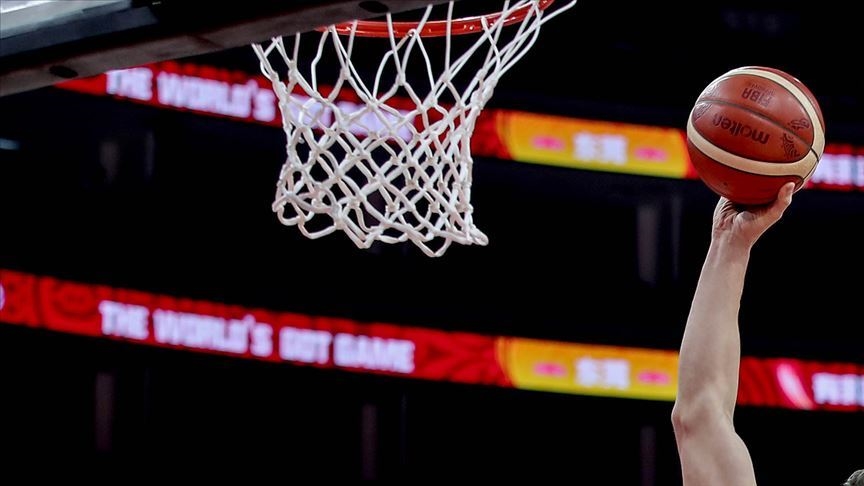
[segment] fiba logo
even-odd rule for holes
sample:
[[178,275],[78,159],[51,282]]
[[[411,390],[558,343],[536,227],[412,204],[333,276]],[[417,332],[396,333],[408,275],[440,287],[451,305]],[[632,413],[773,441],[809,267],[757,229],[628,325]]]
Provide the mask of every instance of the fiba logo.
[[2,310],[4,306],[5,302],[5,292],[4,288],[1,283],[0,286],[0,310]]

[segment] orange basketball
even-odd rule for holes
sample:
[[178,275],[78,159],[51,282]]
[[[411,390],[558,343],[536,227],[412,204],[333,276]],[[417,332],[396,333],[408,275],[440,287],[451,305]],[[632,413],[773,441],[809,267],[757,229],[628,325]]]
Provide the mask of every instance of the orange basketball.
[[736,203],[747,205],[765,204],[775,199],[780,187],[791,181],[796,183],[796,191],[802,188],[812,175],[823,153],[825,144],[825,126],[820,106],[810,90],[796,78],[778,69],[755,66],[748,66],[730,70],[710,83],[697,98],[687,122],[687,145],[691,160],[699,176],[710,189]]

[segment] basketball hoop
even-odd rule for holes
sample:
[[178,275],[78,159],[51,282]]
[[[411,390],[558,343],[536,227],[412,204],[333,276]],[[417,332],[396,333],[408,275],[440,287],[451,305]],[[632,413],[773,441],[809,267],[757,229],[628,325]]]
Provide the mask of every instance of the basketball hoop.
[[[577,3],[571,0],[550,10],[554,0],[505,0],[500,11],[480,16],[455,16],[455,0],[445,3],[445,19],[432,20],[433,4],[418,12],[419,21],[396,21],[389,12],[382,20],[359,20],[325,27],[252,46],[278,98],[287,140],[287,158],[281,171],[272,208],[282,224],[297,226],[306,237],[314,239],[341,230],[360,248],[369,248],[376,240],[385,243],[414,242],[427,256],[440,257],[452,243],[488,245],[488,237],[474,225],[471,201],[472,169],[471,138],[476,122],[501,76],[522,58],[534,44],[544,23]],[[284,79],[271,62],[271,56],[285,64]],[[305,54],[302,49],[311,35],[318,34]],[[456,41],[465,34],[475,34],[473,42]],[[365,77],[362,68],[378,66]]]

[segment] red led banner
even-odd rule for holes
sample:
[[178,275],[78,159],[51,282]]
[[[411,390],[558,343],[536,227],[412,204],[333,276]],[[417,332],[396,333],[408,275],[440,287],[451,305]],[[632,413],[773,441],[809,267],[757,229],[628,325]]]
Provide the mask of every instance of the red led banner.
[[[683,130],[671,128],[572,118],[519,111],[488,109],[482,112],[476,123],[472,139],[472,154],[479,156],[579,169],[681,179],[698,178],[687,154]],[[59,88],[93,95],[108,96],[141,104],[278,127],[282,124],[278,102],[268,79],[243,72],[193,64],[170,61],[108,72],[94,77],[77,79],[57,84]],[[864,191],[864,147],[828,143],[824,155],[807,187],[835,191]],[[344,114],[361,109],[360,101],[349,89],[340,91],[339,108]],[[365,119],[352,132],[361,138],[380,121]],[[328,107],[321,106],[320,124],[328,124]],[[412,101],[393,97],[392,103],[408,106]],[[305,97],[301,92],[292,96]]]
[[[677,383],[677,355],[676,351],[560,342],[447,331],[266,310],[86,284],[0,269],[0,322],[53,331],[240,358],[421,379],[572,394],[668,401],[674,400]],[[864,412],[864,364],[814,362],[791,359],[743,358],[739,403],[745,405],[845,412]]]
[[380,323],[359,323],[351,320],[263,310],[64,281],[0,269],[0,285],[3,289],[3,304],[0,310],[0,321],[68,333],[137,342],[142,344],[279,362],[408,376],[416,378],[505,386],[510,383],[495,358],[495,338],[478,335],[412,328]]
[[114,71],[91,77],[72,80],[56,84],[60,88],[94,95],[109,96],[123,100],[154,106],[229,118],[237,120],[281,127],[281,120],[275,94],[269,81],[262,76],[251,76],[242,72],[170,61]]
[[822,363],[783,358],[769,359],[759,359],[745,356],[741,364],[742,379],[739,386],[739,403],[743,405],[770,406],[806,410],[864,410],[864,365],[847,363]]

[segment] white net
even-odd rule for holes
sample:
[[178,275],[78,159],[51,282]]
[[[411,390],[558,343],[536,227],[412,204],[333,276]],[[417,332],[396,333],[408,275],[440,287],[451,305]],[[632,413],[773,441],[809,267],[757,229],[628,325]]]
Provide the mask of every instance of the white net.
[[[551,0],[505,1],[499,13],[463,19],[454,18],[454,1],[446,5],[446,20],[431,19],[435,7],[429,5],[407,33],[400,30],[402,25],[389,14],[378,25],[384,36],[358,33],[360,23],[332,26],[252,46],[261,62],[261,70],[271,81],[279,101],[287,143],[287,158],[281,171],[272,208],[284,225],[296,225],[305,236],[313,239],[342,230],[359,248],[368,248],[377,241],[385,243],[414,242],[427,256],[441,256],[452,243],[486,245],[489,238],[475,226],[471,201],[472,171],[471,137],[478,117],[491,96],[498,81],[536,42],[542,23],[575,4],[575,0],[548,10]],[[470,35],[456,36],[458,28],[472,31]],[[279,61],[282,75],[274,66]]]

